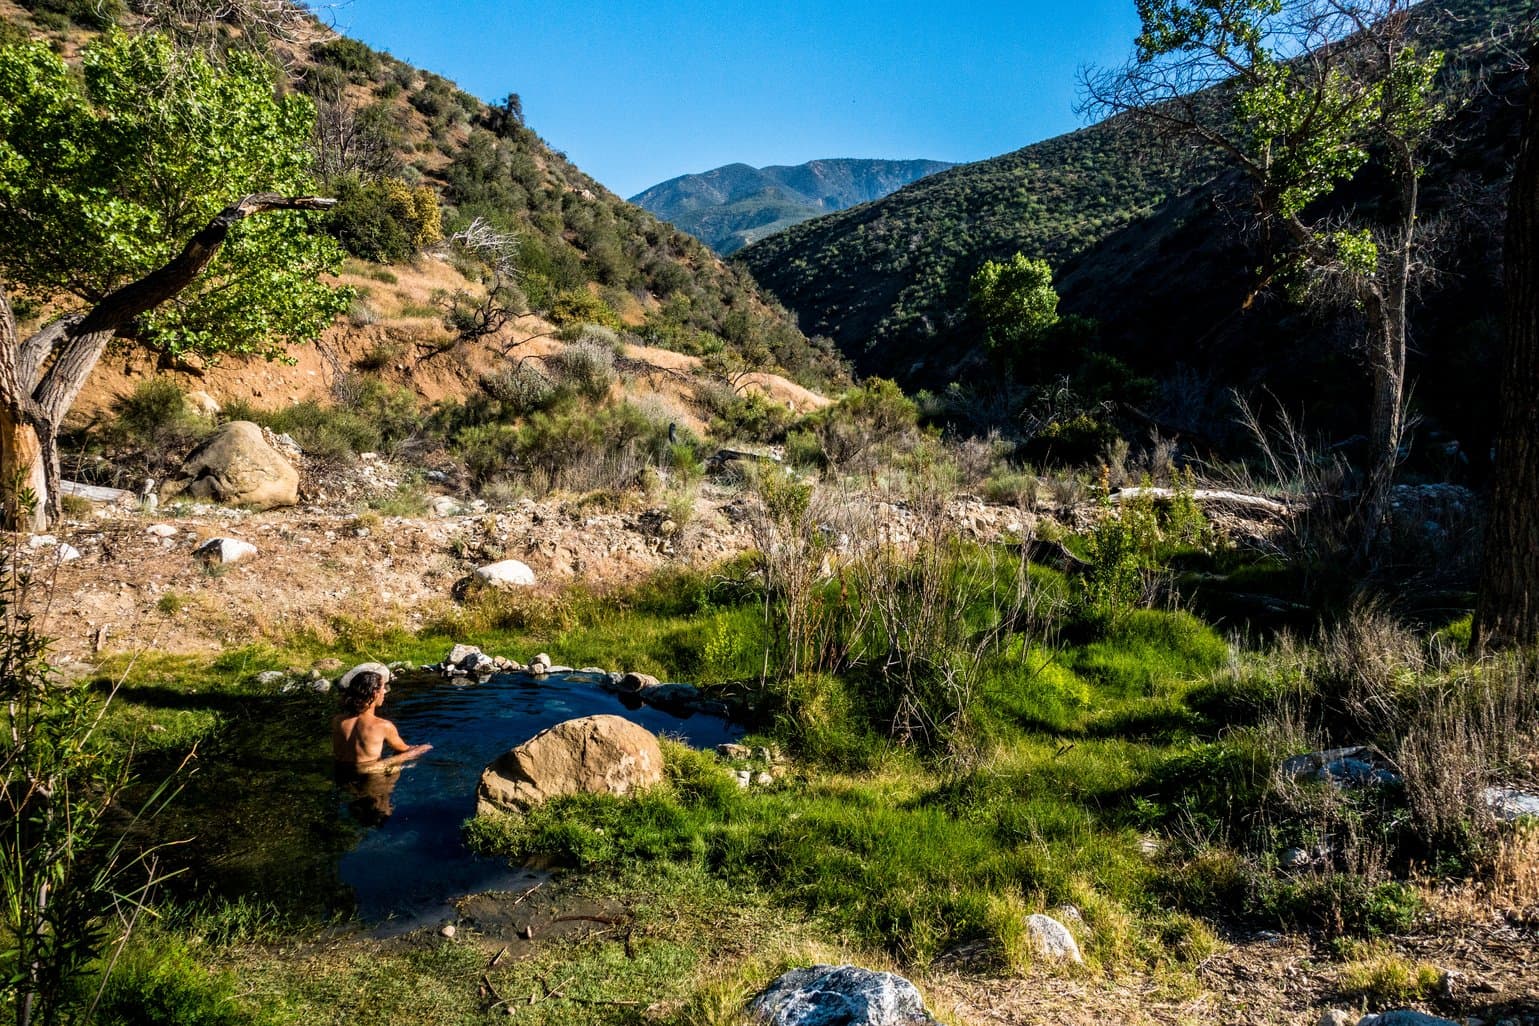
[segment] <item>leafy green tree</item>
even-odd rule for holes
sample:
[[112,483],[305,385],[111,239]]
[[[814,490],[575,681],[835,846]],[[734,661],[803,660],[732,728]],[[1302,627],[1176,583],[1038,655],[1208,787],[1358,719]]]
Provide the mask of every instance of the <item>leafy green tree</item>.
[[[0,50],[0,318],[0,483],[25,482],[6,502],[7,523],[41,525],[58,512],[57,429],[106,346],[115,338],[132,340],[166,354],[282,356],[287,346],[312,340],[348,305],[349,294],[322,279],[340,266],[341,250],[302,211],[325,209],[335,201],[308,196],[313,105],[303,96],[276,97],[270,68],[246,54],[231,54],[224,69],[153,34],[129,38],[114,32],[83,50],[78,76],[44,45],[21,45]],[[13,292],[57,302],[69,312],[22,340],[8,299]]]
[[[1411,0],[1136,0],[1143,27],[1127,65],[1087,76],[1088,106],[1111,112],[1133,112],[1140,121],[1217,151],[1249,179],[1264,235],[1279,253],[1298,293],[1354,311],[1364,324],[1362,353],[1372,377],[1370,457],[1360,503],[1362,553],[1379,537],[1404,426],[1407,306],[1421,258],[1418,218],[1420,182],[1431,138],[1448,113],[1433,87],[1444,54],[1417,47],[1410,23]],[[1385,187],[1381,202],[1342,213],[1324,202],[1371,167]],[[1357,211],[1376,207],[1372,219]]]
[[1059,297],[1053,286],[1052,269],[1045,259],[1029,259],[1019,252],[1006,262],[987,261],[971,278],[969,302],[970,312],[982,328],[984,343],[992,354],[1008,353],[1020,346],[1034,343],[1057,323]]

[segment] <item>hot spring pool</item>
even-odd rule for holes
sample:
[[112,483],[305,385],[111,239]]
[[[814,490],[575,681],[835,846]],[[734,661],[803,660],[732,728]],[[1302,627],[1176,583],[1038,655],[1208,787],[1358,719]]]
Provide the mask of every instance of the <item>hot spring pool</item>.
[[595,714],[620,715],[660,735],[668,735],[702,748],[737,739],[743,731],[723,718],[699,713],[680,716],[604,691],[597,675],[573,672],[536,677],[525,673],[499,673],[483,683],[451,683],[434,676],[402,676],[393,681],[381,714],[395,723],[408,744],[431,743],[435,748],[391,779],[393,787],[372,786],[367,794],[354,785],[338,783],[340,815],[361,828],[359,843],[340,857],[340,881],[354,892],[359,919],[372,924],[418,920],[436,914],[448,900],[466,893],[511,887],[527,876],[503,860],[474,857],[463,845],[459,826],[474,813],[476,788],[485,766],[499,755],[554,723]]

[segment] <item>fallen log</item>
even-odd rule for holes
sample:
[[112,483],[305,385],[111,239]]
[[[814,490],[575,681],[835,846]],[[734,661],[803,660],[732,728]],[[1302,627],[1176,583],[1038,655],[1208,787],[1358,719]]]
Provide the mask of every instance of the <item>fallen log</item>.
[[62,494],[98,503],[132,504],[138,500],[138,496],[132,491],[102,486],[96,486],[64,480],[60,482]]
[[[1278,516],[1292,516],[1301,509],[1301,504],[1281,501],[1262,496],[1217,489],[1194,489],[1189,493],[1193,501],[1206,505],[1220,505],[1263,512]],[[1179,493],[1175,489],[1145,486],[1124,488],[1112,493],[1109,498],[1112,503],[1121,504],[1143,498],[1149,498],[1155,501],[1172,501]]]

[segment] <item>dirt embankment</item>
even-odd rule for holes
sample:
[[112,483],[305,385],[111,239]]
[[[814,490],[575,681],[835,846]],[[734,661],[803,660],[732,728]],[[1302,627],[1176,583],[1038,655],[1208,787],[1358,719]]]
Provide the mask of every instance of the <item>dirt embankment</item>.
[[[751,548],[753,499],[738,485],[708,481],[698,489],[688,514],[634,497],[623,510],[581,499],[529,500],[487,511],[461,497],[444,497],[466,511],[405,517],[370,512],[367,498],[393,494],[403,469],[373,458],[310,505],[255,514],[209,505],[175,505],[152,514],[125,506],[100,506],[87,517],[67,520],[48,536],[19,539],[21,561],[51,585],[41,625],[63,660],[89,661],[100,653],[148,647],[171,652],[212,652],[247,641],[276,638],[346,616],[411,626],[453,600],[455,586],[479,566],[505,559],[527,562],[537,577],[536,594],[554,592],[578,582],[601,590],[625,585],[668,565],[709,566]],[[915,535],[914,514],[899,503],[857,495],[831,513],[831,528],[844,540],[852,533],[903,543]],[[1021,510],[959,495],[945,514],[954,529],[976,538],[1019,537],[1031,524]],[[259,554],[249,560],[211,569],[193,550],[212,537],[234,537],[255,544]]]
[[[435,305],[442,294],[476,287],[444,260],[424,255],[414,263],[385,270],[360,264],[339,279],[359,291],[353,311],[326,331],[316,344],[292,348],[287,362],[231,357],[215,363],[193,362],[165,365],[141,351],[108,355],[97,366],[70,414],[73,424],[88,424],[104,415],[116,400],[152,376],[173,380],[186,392],[205,392],[221,405],[240,402],[264,409],[277,409],[306,400],[331,401],[345,376],[363,371],[411,391],[425,406],[470,397],[483,379],[527,359],[541,366],[565,348],[552,324],[536,316],[523,316],[487,338],[457,342],[441,321]],[[658,404],[681,425],[703,434],[706,426],[697,395],[712,383],[701,374],[698,357],[628,343],[617,358],[620,380],[614,396]],[[777,374],[748,374],[737,386],[805,414],[832,401]]]

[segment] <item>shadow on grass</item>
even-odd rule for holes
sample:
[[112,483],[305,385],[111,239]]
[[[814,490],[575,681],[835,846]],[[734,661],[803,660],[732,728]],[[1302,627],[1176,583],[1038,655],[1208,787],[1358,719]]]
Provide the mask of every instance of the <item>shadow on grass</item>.
[[213,713],[217,724],[178,773],[186,752],[167,749],[143,753],[135,759],[136,774],[144,791],[170,778],[180,791],[164,811],[139,829],[144,845],[173,843],[160,857],[164,869],[177,872],[165,889],[177,901],[257,901],[271,906],[290,920],[320,924],[352,912],[352,895],[338,877],[338,861],[358,840],[359,828],[339,815],[339,803],[326,744],[330,703],[317,695],[271,696],[222,691],[192,693],[162,686],[132,685],[119,688],[117,702],[142,708]]

